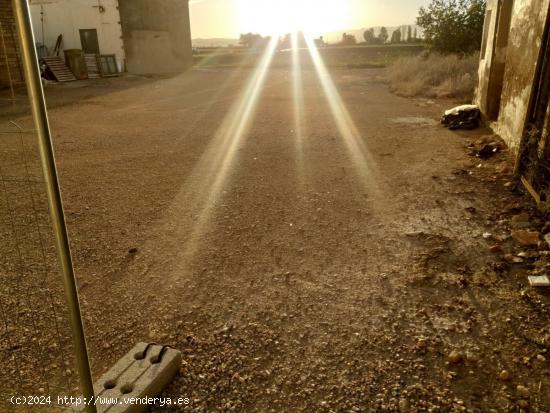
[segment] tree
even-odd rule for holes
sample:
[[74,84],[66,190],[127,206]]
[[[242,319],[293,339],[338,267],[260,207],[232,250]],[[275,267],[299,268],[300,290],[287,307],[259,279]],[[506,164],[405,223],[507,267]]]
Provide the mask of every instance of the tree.
[[353,35],[349,35],[351,34],[344,33],[342,37],[342,40],[341,44],[344,45],[355,45],[357,42],[356,37]]
[[414,32],[413,39],[415,42],[418,41],[418,36],[417,27],[415,27]]
[[391,42],[392,43],[400,43],[401,41],[401,29],[397,29],[392,33]]
[[364,32],[364,38],[366,43],[369,44],[374,44],[376,43],[376,39],[373,28],[369,29]]
[[327,45],[325,41],[323,36],[319,36],[321,37],[314,39],[314,43],[317,48],[325,47]]
[[245,34],[241,34],[240,37],[239,43],[244,47],[248,48],[257,47],[265,43],[268,38],[264,38],[260,35],[258,34],[249,33]]
[[379,34],[378,38],[381,44],[382,42],[382,44],[386,43],[389,37],[387,29],[384,27],[382,27]]
[[279,50],[291,49],[294,47],[294,43],[296,42],[296,47],[300,49],[301,48],[307,48],[307,44],[305,36],[303,32],[299,30],[296,34],[295,40],[293,38],[293,34],[289,33],[279,39],[279,43],[278,46]]
[[292,35],[290,32],[279,39],[278,49],[281,50],[291,49],[292,47]]
[[424,37],[427,44],[434,50],[445,53],[470,53],[480,49],[485,15],[485,10],[486,4],[485,0],[431,0],[431,3],[426,7],[421,7],[417,21],[418,26],[424,29]]
[[409,44],[412,40],[412,28],[409,24],[407,31],[407,42],[409,42]]

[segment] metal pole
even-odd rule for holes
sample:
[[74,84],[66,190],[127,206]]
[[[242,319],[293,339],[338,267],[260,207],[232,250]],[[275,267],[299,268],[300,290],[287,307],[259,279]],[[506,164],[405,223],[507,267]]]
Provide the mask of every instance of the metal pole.
[[[80,307],[69,242],[59,185],[51,136],[46,106],[36,51],[28,2],[27,0],[13,0],[14,12],[16,20],[24,70],[26,78],[29,98],[38,136],[41,161],[46,184],[50,211],[55,233],[56,247],[61,268],[73,335],[82,392],[87,401],[91,401],[94,397],[93,385],[86,344],[83,324],[81,316]],[[86,406],[86,413],[98,413],[93,402]]]

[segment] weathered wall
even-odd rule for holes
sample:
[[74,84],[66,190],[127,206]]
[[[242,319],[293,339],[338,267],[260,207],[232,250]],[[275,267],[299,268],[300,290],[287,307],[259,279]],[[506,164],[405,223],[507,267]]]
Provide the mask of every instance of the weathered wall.
[[33,28],[37,42],[45,45],[52,50],[60,33],[63,35],[63,49],[82,49],[79,29],[97,29],[100,50],[101,54],[116,54],[119,69],[123,69],[125,55],[120,24],[120,17],[118,9],[118,0],[30,0]]
[[10,77],[13,84],[20,84],[24,82],[24,77],[21,66],[20,57],[15,28],[15,20],[14,20],[11,0],[0,0],[0,85],[2,88],[10,86]]
[[491,121],[497,120],[499,114],[505,69],[506,65],[509,36],[514,0],[488,0],[487,5],[479,72],[480,83],[477,92],[476,102],[480,107],[487,119]]
[[192,62],[192,48],[188,0],[119,0],[120,6],[120,12],[124,42],[126,48],[127,68],[132,73],[140,74],[161,73],[170,73],[182,71],[191,66]]
[[476,93],[475,102],[480,108],[483,113],[487,115],[487,108],[489,80],[491,75],[491,71],[495,46],[495,35],[498,13],[499,0],[488,0],[487,4],[481,52],[479,70],[479,81]]
[[550,0],[515,0],[514,4],[504,77],[504,85],[501,100],[499,119],[494,126],[495,131],[502,137],[513,151],[517,152],[521,143],[522,137],[528,114],[529,103],[533,89],[533,85],[548,14]]

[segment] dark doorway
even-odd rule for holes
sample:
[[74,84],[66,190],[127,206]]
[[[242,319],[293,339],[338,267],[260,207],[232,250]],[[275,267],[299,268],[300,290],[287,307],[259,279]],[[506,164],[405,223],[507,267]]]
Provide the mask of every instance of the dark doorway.
[[80,29],[80,37],[81,41],[82,49],[85,54],[98,54],[100,53],[99,49],[99,45],[97,31],[96,29]]

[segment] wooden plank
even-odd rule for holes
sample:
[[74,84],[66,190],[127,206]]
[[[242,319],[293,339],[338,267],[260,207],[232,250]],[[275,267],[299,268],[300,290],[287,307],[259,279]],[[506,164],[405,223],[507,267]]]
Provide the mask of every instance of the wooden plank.
[[541,200],[540,196],[533,187],[527,179],[523,176],[521,176],[521,180],[524,186],[534,199],[536,202],[538,206],[540,206]]
[[42,59],[53,74],[57,81],[62,82],[76,81],[77,80],[75,76],[65,64],[61,57],[57,56],[49,56]]
[[88,77],[93,79],[100,78],[101,76],[98,64],[97,57],[95,54],[85,54],[84,57],[87,68],[88,73]]

